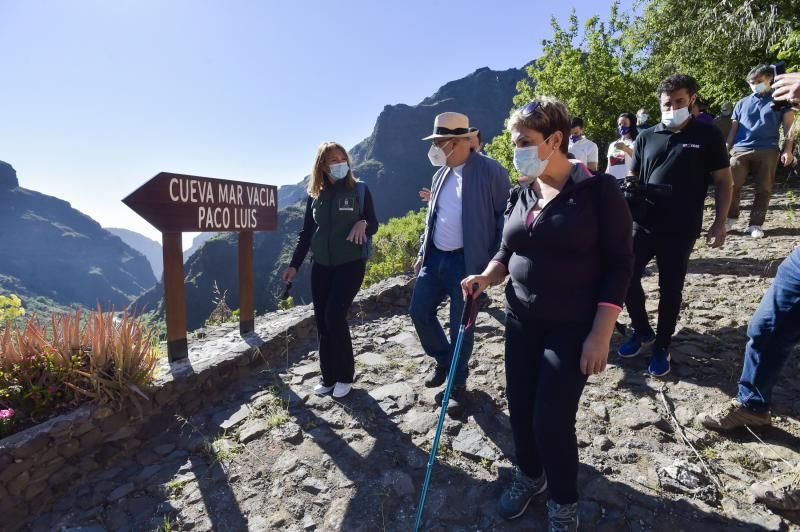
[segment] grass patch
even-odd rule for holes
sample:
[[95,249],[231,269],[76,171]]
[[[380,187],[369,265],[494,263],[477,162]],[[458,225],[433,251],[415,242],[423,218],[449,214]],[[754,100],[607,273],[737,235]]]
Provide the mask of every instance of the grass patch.
[[291,420],[288,409],[290,403],[281,397],[282,391],[279,387],[273,386],[268,389],[266,395],[261,396],[253,407],[265,420],[270,428],[280,427]]
[[[189,480],[177,478],[167,482],[166,486],[169,496],[174,499],[181,495],[183,488],[189,481]],[[168,516],[165,515],[165,518],[168,519]]]
[[204,446],[204,452],[209,459],[213,462],[225,463],[233,459],[236,453],[240,451],[240,446],[234,443],[226,429],[212,441],[207,441]]

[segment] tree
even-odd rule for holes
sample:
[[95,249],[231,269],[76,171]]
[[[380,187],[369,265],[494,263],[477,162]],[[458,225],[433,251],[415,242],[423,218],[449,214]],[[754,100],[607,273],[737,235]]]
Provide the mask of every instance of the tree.
[[[519,92],[513,101],[518,108],[536,97],[545,95],[557,98],[566,104],[571,115],[582,117],[586,125],[585,130],[588,137],[598,144],[601,155],[600,167],[604,166],[604,153],[608,143],[617,138],[616,119],[623,112],[635,113],[640,106],[654,107],[654,86],[641,72],[639,55],[630,48],[627,33],[630,23],[628,16],[620,13],[618,2],[613,2],[608,23],[593,16],[586,21],[581,32],[579,20],[573,9],[566,27],[561,27],[555,19],[551,19],[552,37],[543,42],[543,55],[527,68],[530,80],[523,80],[518,87]],[[494,139],[486,151],[511,170],[513,155],[508,132]]]
[[[621,111],[633,112],[641,106],[647,107],[654,118],[658,113],[655,91],[659,82],[669,75],[680,72],[692,75],[700,84],[700,96],[716,109],[726,102],[734,103],[750,92],[744,77],[753,66],[781,59],[786,61],[788,70],[800,70],[800,32],[797,28],[800,0],[700,0],[689,2],[682,0],[638,0],[636,19],[621,13],[617,2],[612,3],[608,23],[594,17],[586,20],[581,35],[579,21],[573,10],[565,28],[551,19],[552,36],[543,42],[543,55],[528,68],[529,81],[520,82],[514,102],[517,108],[539,95],[555,96],[567,104],[571,114],[585,118],[587,136],[598,143],[602,154],[606,143],[615,137],[615,119]],[[487,146],[487,153],[509,168],[513,178],[513,151],[508,133],[504,132]]]
[[691,2],[680,0],[641,0],[642,16],[629,32],[632,47],[640,49],[646,60],[643,71],[646,77],[655,82],[675,72],[689,73],[699,81],[701,97],[718,106],[725,102],[734,102],[750,92],[744,77],[754,65],[775,61],[778,49],[784,49],[791,56],[794,29],[800,9],[800,0],[769,1],[765,0],[703,0]]

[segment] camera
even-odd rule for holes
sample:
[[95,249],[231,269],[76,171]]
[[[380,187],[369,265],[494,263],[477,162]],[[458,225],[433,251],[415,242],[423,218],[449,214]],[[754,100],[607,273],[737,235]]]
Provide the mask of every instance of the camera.
[[[785,61],[780,61],[780,62],[770,65],[773,71],[774,76],[773,81],[774,83],[774,78],[780,75],[785,74]],[[779,101],[773,101],[770,108],[774,111],[777,111],[787,107],[790,107],[791,103],[787,100],[783,100]]]
[[672,194],[672,185],[666,184],[657,184],[642,182],[640,176],[627,176],[621,185],[621,189],[624,197],[628,204],[634,221],[644,221],[648,207],[654,205],[656,200],[663,198],[669,198]]

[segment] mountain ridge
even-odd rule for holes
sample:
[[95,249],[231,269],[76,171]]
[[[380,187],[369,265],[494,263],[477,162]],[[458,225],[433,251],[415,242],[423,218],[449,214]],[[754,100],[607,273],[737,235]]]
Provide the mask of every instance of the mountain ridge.
[[45,300],[50,304],[61,307],[79,305],[92,308],[98,304],[124,308],[157,282],[144,255],[127,245],[118,237],[107,231],[89,216],[73,208],[70,203],[55,197],[21,187],[15,171],[9,163],[0,162],[0,277],[0,292],[18,293],[24,302]]

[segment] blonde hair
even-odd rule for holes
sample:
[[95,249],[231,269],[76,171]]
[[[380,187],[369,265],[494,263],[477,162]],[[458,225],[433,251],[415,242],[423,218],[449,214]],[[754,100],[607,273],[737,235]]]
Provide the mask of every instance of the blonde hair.
[[535,99],[530,103],[538,102],[538,106],[529,115],[523,115],[524,107],[514,111],[508,122],[507,128],[510,132],[524,127],[541,133],[545,139],[557,131],[562,131],[562,141],[560,147],[560,152],[567,153],[569,144],[569,135],[571,127],[567,106],[555,97],[542,96]]
[[324,142],[318,147],[313,167],[311,172],[307,190],[308,194],[314,198],[318,197],[322,189],[329,185],[330,183],[325,161],[327,155],[334,150],[339,150],[345,155],[349,168],[347,176],[344,178],[348,189],[354,188],[356,181],[352,171],[352,163],[348,152],[340,144],[331,141]]

